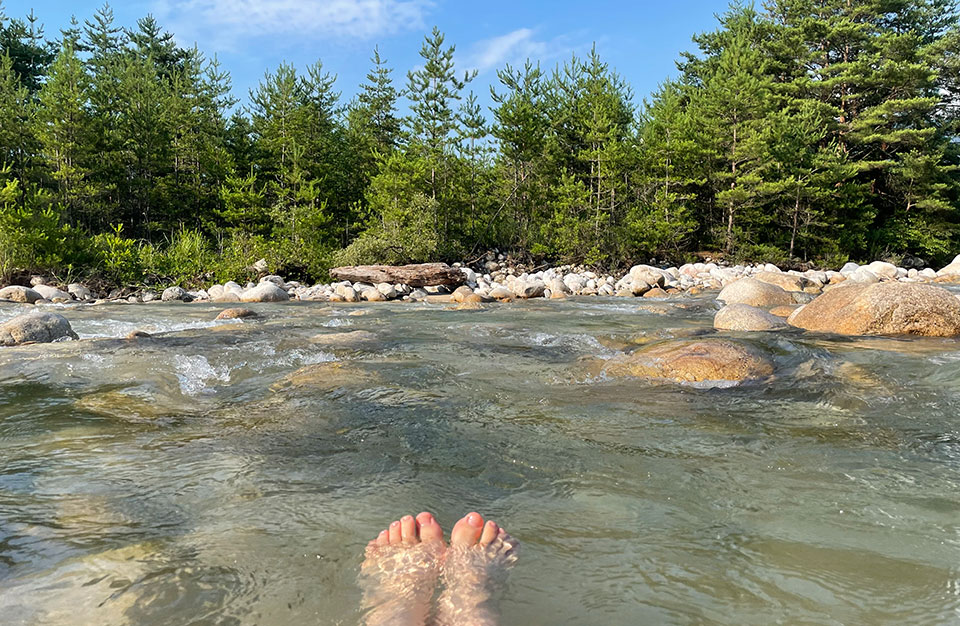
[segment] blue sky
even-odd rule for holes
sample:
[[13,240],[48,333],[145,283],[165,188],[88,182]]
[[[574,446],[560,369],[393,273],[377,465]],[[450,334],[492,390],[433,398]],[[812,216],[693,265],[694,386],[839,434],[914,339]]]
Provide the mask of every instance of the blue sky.
[[[216,54],[233,79],[234,92],[245,101],[248,90],[281,61],[293,62],[300,69],[320,58],[328,70],[338,75],[337,88],[349,99],[370,67],[369,57],[376,44],[393,69],[395,82],[401,87],[407,71],[416,65],[423,37],[435,24],[446,34],[448,43],[456,44],[459,69],[475,68],[480,73],[471,86],[486,104],[490,85],[496,82],[495,71],[506,63],[520,64],[527,56],[550,68],[574,54],[585,54],[595,42],[600,54],[632,85],[638,101],[655,89],[663,79],[676,74],[674,63],[681,51],[693,49],[691,35],[716,27],[715,14],[726,11],[728,0],[675,0],[664,2],[585,0],[456,2],[452,0],[129,0],[112,4],[118,24],[131,27],[138,18],[150,13],[185,46],[196,43],[207,56]],[[103,1],[1,0],[6,15],[20,18],[33,8],[51,37],[75,14],[80,21],[90,18]]]

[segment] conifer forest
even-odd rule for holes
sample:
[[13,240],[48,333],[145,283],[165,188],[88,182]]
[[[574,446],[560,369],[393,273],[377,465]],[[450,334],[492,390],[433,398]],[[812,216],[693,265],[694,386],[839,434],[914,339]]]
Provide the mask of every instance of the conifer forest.
[[277,66],[245,98],[234,97],[228,72],[199,48],[184,48],[150,15],[131,25],[116,23],[108,6],[56,33],[44,32],[41,15],[11,16],[0,7],[0,279],[45,272],[61,279],[96,278],[118,284],[242,279],[252,262],[265,257],[271,270],[301,280],[322,277],[332,265],[469,260],[493,248],[534,263],[573,263],[612,268],[653,260],[683,262],[706,252],[736,261],[767,261],[794,267],[839,264],[849,259],[948,261],[960,248],[960,33],[955,0],[769,0],[760,4],[735,4],[719,17],[715,31],[695,34],[674,75],[651,94],[637,94],[597,50],[548,67],[535,61],[500,68],[486,108],[479,103],[473,73],[454,65],[454,46],[437,27],[424,36],[417,68],[396,68],[374,48],[366,81],[346,100],[333,69],[318,61],[308,67]]

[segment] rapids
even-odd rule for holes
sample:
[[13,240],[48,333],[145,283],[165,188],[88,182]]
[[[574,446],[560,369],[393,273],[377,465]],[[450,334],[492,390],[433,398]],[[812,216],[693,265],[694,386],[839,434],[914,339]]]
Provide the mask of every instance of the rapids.
[[[25,625],[354,624],[359,621],[357,576],[365,542],[398,516],[429,509],[448,531],[458,516],[475,509],[501,523],[524,546],[501,604],[505,624],[934,624],[960,621],[960,343],[954,340],[829,337],[792,330],[739,336],[773,353],[778,372],[769,382],[728,388],[606,379],[589,366],[637,343],[710,331],[715,305],[708,296],[660,302],[603,298],[519,302],[466,312],[429,304],[329,305],[315,302],[256,306],[260,319],[213,321],[219,306],[172,304],[50,307],[68,317],[82,341],[0,349],[0,622]],[[4,303],[0,322],[27,309]],[[373,332],[376,341],[356,341],[343,332]],[[155,334],[152,338],[122,339],[133,329]],[[335,333],[337,341],[312,341],[315,335]]]

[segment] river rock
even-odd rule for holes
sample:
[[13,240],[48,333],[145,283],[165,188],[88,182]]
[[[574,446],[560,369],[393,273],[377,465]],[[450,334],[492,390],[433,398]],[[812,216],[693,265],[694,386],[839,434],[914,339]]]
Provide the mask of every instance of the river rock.
[[244,291],[240,299],[243,302],[288,302],[290,298],[288,293],[272,282],[265,281],[252,288]]
[[366,287],[361,293],[361,299],[365,301],[372,302],[378,302],[386,300],[383,295],[377,288],[373,287]]
[[774,373],[774,365],[770,358],[760,350],[746,343],[724,339],[692,339],[669,341],[646,346],[632,353],[610,359],[604,368],[606,375],[618,377],[631,377],[692,383],[729,383],[736,384],[753,379],[766,378]]
[[310,339],[310,343],[332,347],[345,347],[352,348],[376,342],[378,338],[374,333],[364,330],[356,330],[352,331],[327,333],[316,335]]
[[245,308],[236,307],[232,308],[229,308],[222,311],[217,315],[216,320],[237,319],[256,317],[259,315],[255,311]]
[[72,283],[68,285],[67,290],[72,296],[78,300],[84,300],[91,299],[93,295],[90,289],[79,283]]
[[642,297],[647,298],[666,298],[670,295],[666,291],[659,287],[655,287],[644,292]]
[[894,265],[890,263],[881,261],[875,261],[865,266],[866,269],[879,278],[894,279],[898,279],[898,268]]
[[492,299],[500,301],[509,301],[513,299],[514,295],[512,291],[504,287],[496,287],[489,292],[488,296]]
[[771,308],[768,312],[771,314],[781,318],[786,318],[790,316],[800,305],[796,304],[794,305],[783,305]]
[[376,285],[376,289],[382,294],[385,299],[390,300],[395,299],[398,295],[397,290],[393,284],[387,283],[380,283]]
[[78,339],[68,320],[59,314],[48,312],[32,312],[14,318],[0,325],[0,345],[7,346],[28,343],[47,343],[67,338]]
[[344,280],[374,284],[385,282],[392,283],[400,283],[416,287],[440,285],[458,285],[466,282],[466,275],[458,268],[454,268],[444,263],[428,263],[399,266],[373,265],[365,266],[347,266],[330,269],[330,275],[339,280]]
[[453,302],[460,303],[464,302],[467,296],[471,295],[474,293],[472,289],[465,285],[463,285],[454,290],[454,291],[451,295]]
[[941,276],[960,276],[960,255],[958,255],[946,266],[940,270],[936,272],[936,275]]
[[793,292],[799,292],[811,285],[811,281],[804,277],[786,273],[764,271],[753,276],[756,280],[777,286],[786,291]]
[[746,277],[729,284],[721,290],[716,298],[727,304],[746,304],[758,307],[769,307],[796,304],[792,295],[780,287],[748,277]]
[[943,288],[928,284],[891,282],[868,284],[849,283],[830,290],[791,314],[787,321],[791,325],[808,330],[849,335],[892,335],[905,334],[929,336],[960,336],[960,300]]
[[61,300],[62,301],[71,301],[73,298],[69,293],[52,286],[42,284],[32,287],[36,292],[41,294],[42,297],[48,300],[53,301]]
[[216,303],[220,303],[241,302],[241,296],[235,292],[224,289],[218,296],[213,297],[212,301]]
[[646,265],[638,265],[632,267],[628,274],[630,280],[635,282],[642,283],[652,286],[658,286],[663,287],[665,283],[666,279],[665,273],[658,268]]
[[764,331],[784,328],[788,326],[783,319],[754,306],[736,303],[725,306],[717,312],[714,318],[714,328],[720,330],[743,331]]
[[545,285],[540,280],[522,280],[518,279],[513,284],[511,288],[513,292],[517,297],[526,299],[542,297],[545,290]]
[[324,362],[304,366],[273,384],[270,389],[275,392],[285,391],[300,388],[306,388],[330,391],[343,387],[358,385],[369,385],[377,380],[377,376],[372,372],[351,363],[337,362]]
[[44,299],[42,295],[32,288],[15,285],[0,289],[0,300],[7,300],[22,303],[33,304],[38,300]]
[[871,284],[879,282],[879,277],[870,270],[865,267],[860,267],[846,275],[847,281],[852,282],[866,284]]
[[190,297],[184,289],[178,286],[173,286],[164,290],[161,296],[161,300],[164,302],[177,301],[190,301]]

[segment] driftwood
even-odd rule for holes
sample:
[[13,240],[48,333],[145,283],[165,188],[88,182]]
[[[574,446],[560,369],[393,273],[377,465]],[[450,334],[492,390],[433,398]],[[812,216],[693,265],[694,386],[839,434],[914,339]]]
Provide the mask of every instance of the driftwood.
[[348,280],[352,282],[361,282],[373,284],[384,283],[404,284],[414,287],[441,285],[458,285],[465,282],[465,276],[463,272],[444,263],[428,263],[399,266],[376,265],[336,267],[330,270],[331,276],[339,280]]

